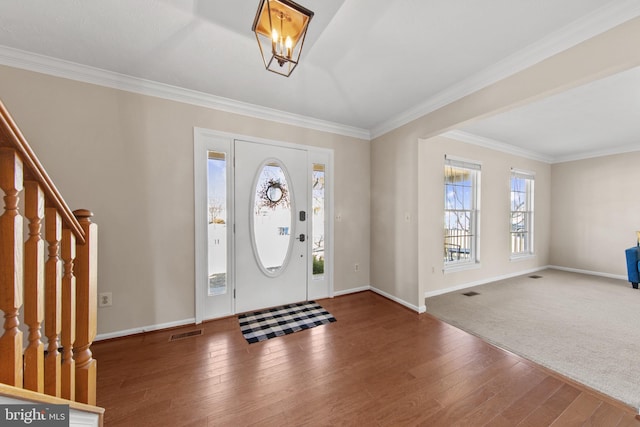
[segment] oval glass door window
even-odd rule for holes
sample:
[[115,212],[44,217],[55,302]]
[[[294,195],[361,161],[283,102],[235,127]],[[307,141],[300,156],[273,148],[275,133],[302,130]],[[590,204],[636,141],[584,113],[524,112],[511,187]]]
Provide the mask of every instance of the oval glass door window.
[[291,237],[293,212],[291,204],[290,187],[283,166],[276,161],[269,161],[262,168],[256,181],[253,205],[254,206],[253,237],[254,247],[258,264],[263,272],[270,276],[276,276],[282,271],[288,260],[292,241]]

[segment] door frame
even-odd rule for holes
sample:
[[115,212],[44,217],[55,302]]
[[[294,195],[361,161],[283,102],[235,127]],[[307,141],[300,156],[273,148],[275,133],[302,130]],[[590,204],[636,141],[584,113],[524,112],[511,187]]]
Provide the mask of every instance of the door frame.
[[[334,251],[334,214],[334,150],[325,148],[218,131],[204,128],[194,127],[194,209],[195,229],[194,242],[195,248],[194,255],[195,321],[197,325],[205,320],[225,317],[236,314],[234,295],[235,287],[235,240],[233,230],[235,226],[234,198],[235,188],[233,165],[235,160],[235,140],[241,140],[286,148],[304,149],[308,154],[308,172],[311,172],[314,163],[323,163],[325,167],[325,269],[322,279],[313,278],[311,248],[313,238],[308,239],[308,262],[307,299],[333,297]],[[227,282],[230,304],[226,305],[219,314],[212,317],[207,315],[206,294],[208,279],[208,257],[207,220],[208,216],[207,197],[207,150],[220,151],[222,146],[228,156],[227,185],[227,219],[233,220],[233,224],[228,224],[227,239]],[[307,183],[309,194],[306,211],[311,213],[313,199],[311,194],[312,174],[307,172]]]

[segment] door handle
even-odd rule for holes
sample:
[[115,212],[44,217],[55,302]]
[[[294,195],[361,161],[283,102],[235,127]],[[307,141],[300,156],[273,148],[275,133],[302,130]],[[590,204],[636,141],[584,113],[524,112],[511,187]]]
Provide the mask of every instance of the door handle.
[[299,237],[296,237],[296,240],[299,240],[300,242],[304,242],[306,238],[305,235],[306,234],[300,234]]

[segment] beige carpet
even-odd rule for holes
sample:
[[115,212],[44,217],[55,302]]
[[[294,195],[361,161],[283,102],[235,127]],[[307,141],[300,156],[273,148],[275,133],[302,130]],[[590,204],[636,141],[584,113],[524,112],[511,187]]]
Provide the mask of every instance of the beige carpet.
[[[543,278],[535,279],[522,276],[425,299],[428,312],[447,322],[497,345],[538,363],[638,409],[640,405],[640,290],[633,290],[630,284],[622,281],[555,270],[547,270],[535,273]],[[470,291],[479,292],[476,296],[463,296]]]

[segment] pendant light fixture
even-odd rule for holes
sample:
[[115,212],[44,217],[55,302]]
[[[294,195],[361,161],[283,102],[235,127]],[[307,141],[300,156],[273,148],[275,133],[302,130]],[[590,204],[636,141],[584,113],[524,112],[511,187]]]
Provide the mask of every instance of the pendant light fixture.
[[315,13],[289,0],[261,0],[257,12],[252,28],[256,35],[265,67],[268,70],[288,77],[299,63],[300,57],[309,22]]

